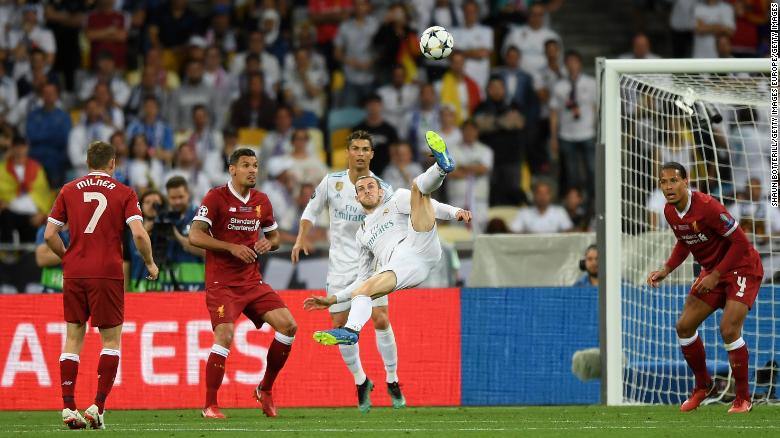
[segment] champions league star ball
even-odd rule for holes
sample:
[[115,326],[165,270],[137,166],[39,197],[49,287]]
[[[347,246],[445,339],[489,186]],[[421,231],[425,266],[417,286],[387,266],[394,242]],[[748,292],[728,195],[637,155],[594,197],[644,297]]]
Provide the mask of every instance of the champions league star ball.
[[420,43],[420,48],[422,53],[426,58],[436,60],[444,59],[450,55],[453,49],[454,43],[452,35],[444,28],[440,26],[432,26],[427,29],[421,34]]

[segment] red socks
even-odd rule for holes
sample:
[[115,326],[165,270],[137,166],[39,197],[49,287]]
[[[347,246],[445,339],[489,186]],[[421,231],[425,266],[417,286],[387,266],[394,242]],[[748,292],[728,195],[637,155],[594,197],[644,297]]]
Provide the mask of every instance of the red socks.
[[687,363],[694,373],[696,388],[708,388],[712,382],[706,364],[706,356],[703,342],[697,333],[691,338],[683,339],[679,339],[681,349]]
[[99,413],[103,413],[106,398],[112,389],[116,377],[120,356],[120,351],[111,349],[104,348],[101,352],[100,358],[98,364],[98,386],[95,398],[95,404],[99,409]]
[[733,342],[724,346],[728,353],[729,361],[735,381],[736,391],[736,397],[745,400],[750,400],[749,384],[748,379],[748,364],[749,355],[747,346],[742,337]]
[[79,355],[70,353],[62,353],[60,357],[60,364],[61,386],[63,403],[63,407],[68,409],[75,410],[76,406],[74,396],[79,364]]
[[262,382],[260,386],[262,391],[271,391],[274,383],[279,373],[283,367],[289,355],[294,337],[290,337],[277,332],[268,350],[266,371]]
[[213,344],[206,366],[206,399],[204,408],[218,405],[217,398],[217,394],[223,380],[225,372],[225,363],[230,350],[217,344]]

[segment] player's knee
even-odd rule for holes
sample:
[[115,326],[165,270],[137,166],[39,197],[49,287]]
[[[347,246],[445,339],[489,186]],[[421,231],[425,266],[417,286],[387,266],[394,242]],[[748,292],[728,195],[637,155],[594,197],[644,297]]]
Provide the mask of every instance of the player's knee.
[[720,326],[720,331],[722,339],[726,343],[730,343],[736,341],[740,337],[741,333],[741,327],[733,322],[725,320],[722,320]]
[[290,337],[294,337],[297,331],[297,323],[292,319],[288,320],[290,321],[285,321],[279,329],[278,332]]
[[389,327],[390,323],[389,318],[387,313],[382,311],[377,311],[372,314],[372,319],[375,329],[381,330],[385,330]]
[[215,331],[215,342],[220,345],[226,347],[224,348],[229,348],[232,343],[234,333],[232,329],[226,328],[219,325]]
[[692,337],[695,333],[697,328],[696,327],[692,327],[687,323],[681,319],[677,321],[676,327],[676,331],[679,338],[688,338]]

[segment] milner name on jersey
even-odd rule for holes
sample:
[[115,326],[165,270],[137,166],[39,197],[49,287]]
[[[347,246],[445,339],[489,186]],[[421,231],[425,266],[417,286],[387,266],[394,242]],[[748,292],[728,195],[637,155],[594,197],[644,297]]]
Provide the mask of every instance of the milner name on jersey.
[[117,186],[115,183],[107,179],[103,179],[98,177],[96,178],[91,178],[80,181],[76,184],[76,188],[80,190],[88,187],[95,186],[105,187],[109,189],[113,189]]

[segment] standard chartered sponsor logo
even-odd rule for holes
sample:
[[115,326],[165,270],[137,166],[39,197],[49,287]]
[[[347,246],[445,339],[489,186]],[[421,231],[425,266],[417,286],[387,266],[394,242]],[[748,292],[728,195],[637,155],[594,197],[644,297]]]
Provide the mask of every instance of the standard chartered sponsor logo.
[[230,222],[227,227],[228,230],[241,231],[250,231],[255,232],[259,229],[260,225],[260,219],[239,219],[234,217],[230,217]]

